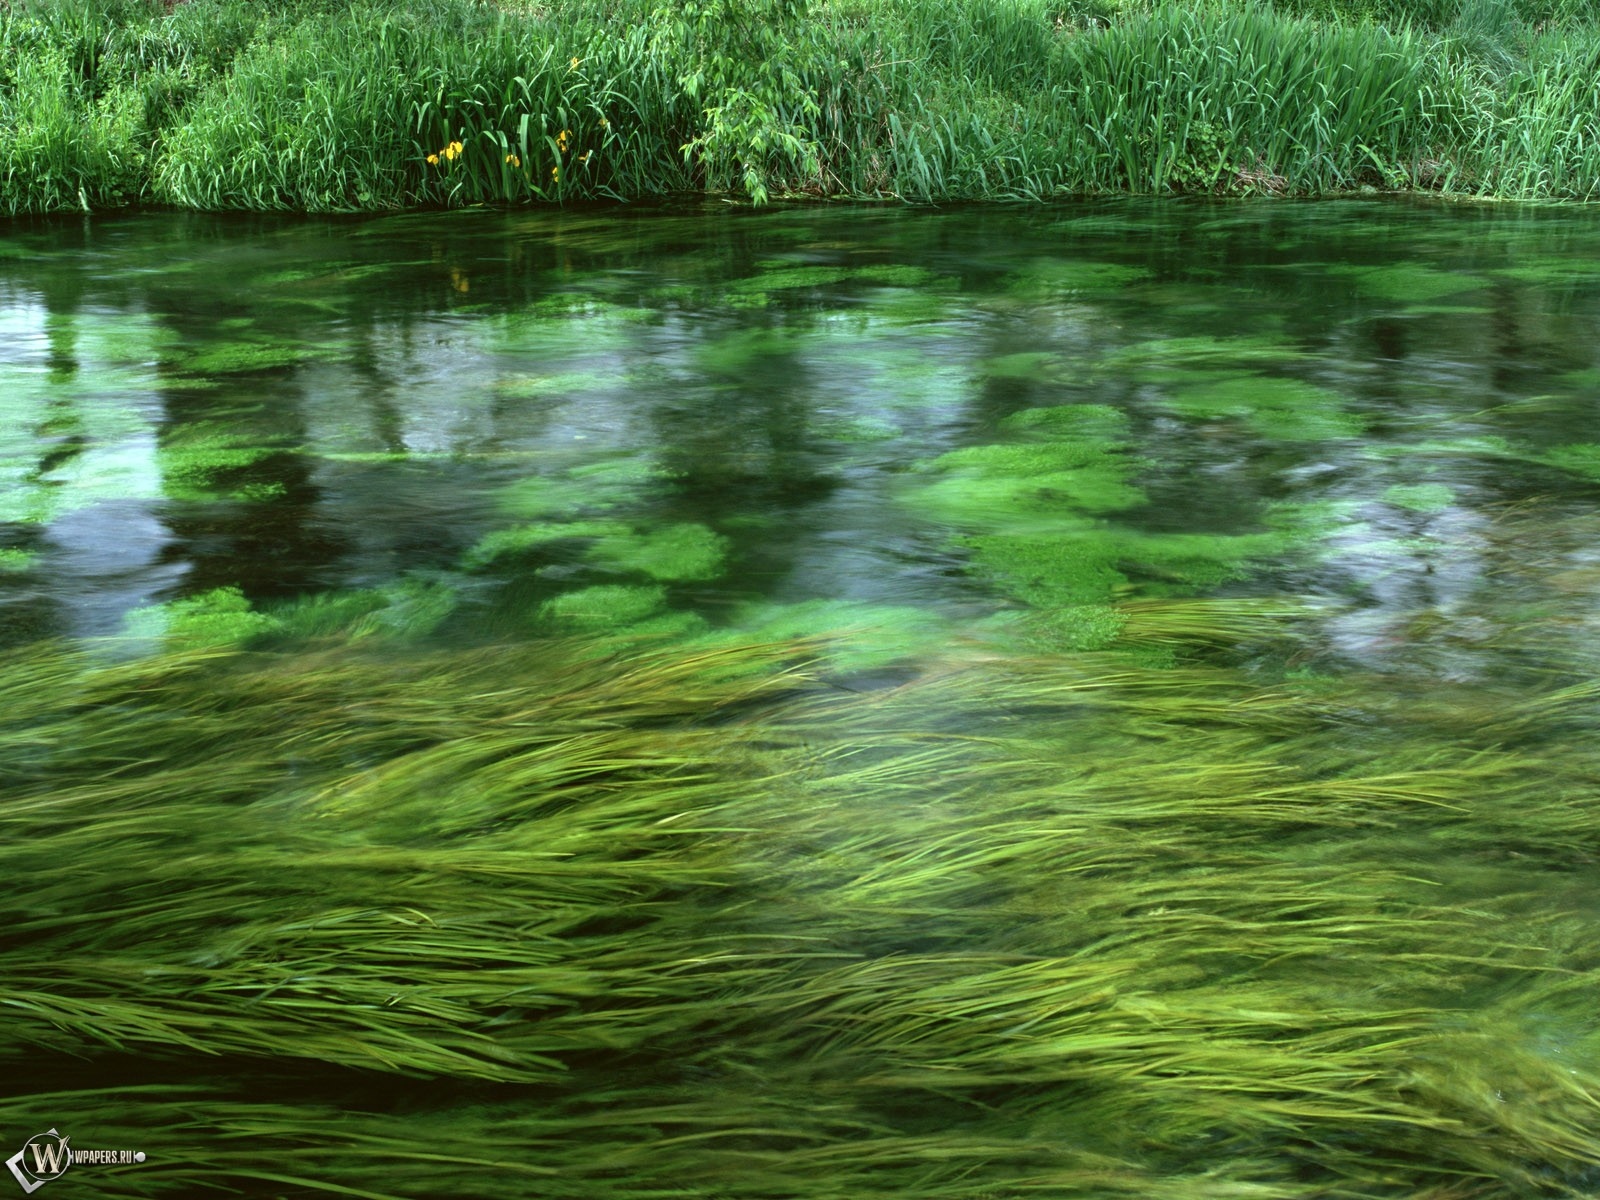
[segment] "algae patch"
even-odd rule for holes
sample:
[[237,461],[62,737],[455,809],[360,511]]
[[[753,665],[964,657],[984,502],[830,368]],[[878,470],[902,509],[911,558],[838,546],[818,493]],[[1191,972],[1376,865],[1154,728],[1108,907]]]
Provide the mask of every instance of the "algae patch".
[[1407,264],[1384,266],[1368,266],[1342,264],[1329,268],[1329,273],[1350,280],[1358,291],[1376,300],[1418,303],[1434,300],[1443,296],[1478,290],[1489,285],[1489,280],[1480,276],[1443,270],[1423,265]]
[[699,581],[713,578],[720,574],[728,540],[703,525],[681,523],[638,533],[611,532],[600,537],[587,554],[587,559],[619,571],[641,573],[660,581]]
[[136,609],[128,613],[124,621],[125,635],[136,640],[160,641],[171,647],[193,648],[239,644],[260,636],[281,631],[283,624],[272,616],[255,610],[237,587],[222,587],[190,597]]
[[950,529],[951,545],[966,552],[969,569],[1002,594],[1053,615],[1035,626],[1035,633],[1061,648],[1088,649],[1112,643],[1121,631],[1121,618],[1108,606],[1126,596],[1181,596],[1245,576],[1256,563],[1287,550],[1302,537],[1292,513],[1276,513],[1280,527],[1239,534],[1163,533],[1140,529],[1121,516],[1140,509],[1146,496],[1132,479],[1147,464],[1127,452],[1131,428],[1126,414],[1106,406],[1082,405],[1025,410],[1001,423],[1014,440],[965,448],[939,457],[921,469],[932,480],[908,491],[904,500],[922,516]]
[[1415,512],[1430,513],[1445,510],[1455,502],[1456,496],[1455,490],[1447,485],[1436,483],[1426,483],[1411,485],[1399,484],[1391,486],[1384,491],[1382,498],[1386,503]]
[[1211,420],[1238,420],[1264,438],[1279,442],[1319,441],[1355,437],[1362,433],[1363,423],[1344,410],[1341,397],[1337,393],[1293,379],[1257,374],[1232,375],[1196,386],[1173,388],[1166,401],[1171,409],[1188,417]]
[[594,631],[616,629],[634,624],[656,613],[665,605],[666,588],[654,586],[598,585],[566,592],[545,602],[539,609],[540,620],[560,629]]

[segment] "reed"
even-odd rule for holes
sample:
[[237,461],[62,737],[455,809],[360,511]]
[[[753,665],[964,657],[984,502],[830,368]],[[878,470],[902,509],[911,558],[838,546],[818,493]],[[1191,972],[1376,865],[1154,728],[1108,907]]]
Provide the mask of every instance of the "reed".
[[627,200],[689,192],[898,198],[915,201],[1033,199],[1102,192],[1324,192],[1421,188],[1508,198],[1589,198],[1600,184],[1594,153],[1596,14],[1584,4],[1478,0],[1422,7],[1359,3],[1047,4],[1040,0],[967,0],[934,6],[894,0],[764,0],[756,7],[675,0],[569,0],[547,7],[477,0],[340,4],[301,0],[267,10],[235,0],[196,0],[172,11],[130,0],[22,0],[0,13],[0,45],[10,66],[0,77],[0,206],[15,214],[155,201],[177,207],[357,211],[463,204]]

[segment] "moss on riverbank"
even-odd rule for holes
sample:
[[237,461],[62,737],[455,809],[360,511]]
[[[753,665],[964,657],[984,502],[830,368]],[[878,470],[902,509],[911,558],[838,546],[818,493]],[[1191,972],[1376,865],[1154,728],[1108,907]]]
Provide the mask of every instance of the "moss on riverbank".
[[955,0],[938,6],[895,0],[569,0],[538,8],[461,0],[256,3],[197,0],[172,9],[138,0],[19,0],[0,14],[0,211],[26,213],[154,204],[186,208],[357,211],[493,202],[624,200],[683,193],[876,197],[923,201],[1056,197],[1091,193],[1268,192],[1306,194],[1355,189],[1422,189],[1498,197],[1588,199],[1600,193],[1600,32],[1586,0],[1443,0],[1422,6],[1299,0],[1281,6],[1140,4],[1107,0]]

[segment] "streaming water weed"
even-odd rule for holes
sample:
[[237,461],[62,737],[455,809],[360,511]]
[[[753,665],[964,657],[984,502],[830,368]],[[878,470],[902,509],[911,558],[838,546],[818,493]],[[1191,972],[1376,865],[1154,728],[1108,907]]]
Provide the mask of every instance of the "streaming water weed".
[[[1567,902],[1578,857],[1594,858],[1591,752],[1544,743],[1538,730],[1592,703],[1592,687],[1544,688],[1443,734],[1435,723],[1372,708],[1358,678],[1332,689],[1271,684],[1216,665],[1133,671],[1115,655],[996,656],[977,645],[923,648],[895,687],[842,689],[806,666],[820,644],[779,641],[639,651],[606,640],[408,652],[311,643],[248,652],[198,645],[122,662],[57,644],[12,652],[3,665],[1,860],[9,890],[0,1056],[57,1084],[0,1101],[7,1129],[63,1120],[153,1152],[149,1164],[78,1181],[93,1194],[177,1195],[274,1185],[300,1194],[618,1196],[1024,1195],[1576,1195],[1595,1163],[1600,1053],[1593,923]],[[1290,637],[1304,610],[1290,603],[1144,600],[1119,612],[1136,636],[1188,648]]]

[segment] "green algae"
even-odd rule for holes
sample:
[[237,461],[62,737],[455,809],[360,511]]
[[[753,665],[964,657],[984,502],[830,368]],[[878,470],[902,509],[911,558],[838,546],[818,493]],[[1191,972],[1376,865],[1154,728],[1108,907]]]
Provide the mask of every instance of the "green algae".
[[264,607],[254,606],[238,587],[224,587],[131,610],[123,620],[121,636],[132,641],[178,651],[292,645],[336,639],[343,643],[372,640],[417,641],[431,636],[459,606],[460,592],[449,580],[416,576],[404,578],[382,587],[311,594]]
[[1482,306],[1431,304],[1409,304],[1400,311],[1407,316],[1493,316],[1494,309]]
[[462,566],[469,571],[481,570],[503,559],[569,539],[591,539],[614,535],[627,535],[631,528],[622,522],[598,520],[574,520],[563,522],[555,521],[530,523],[493,531],[483,536],[463,555]]
[[0,549],[0,573],[22,574],[31,570],[38,557],[38,552],[14,548]]
[[276,626],[263,632],[291,641],[300,641],[336,638],[351,642],[368,640],[414,642],[429,638],[450,618],[460,604],[461,594],[453,579],[410,576],[381,587],[312,594],[266,611]]
[[634,586],[609,584],[581,588],[566,592],[545,602],[538,611],[540,621],[562,629],[589,631],[602,630],[633,625],[657,613],[666,603],[666,589],[659,586]]
[[1414,512],[1429,513],[1445,510],[1456,502],[1456,491],[1447,485],[1435,483],[1418,484],[1396,484],[1384,490],[1382,498],[1385,502]]
[[501,509],[509,515],[529,520],[575,516],[579,514],[608,512],[636,501],[652,487],[672,477],[669,471],[649,461],[630,457],[605,460],[574,466],[559,474],[534,476],[513,483],[500,490],[498,498]]
[[534,399],[550,397],[564,397],[588,391],[604,390],[616,386],[620,380],[595,371],[570,371],[556,374],[517,374],[504,376],[495,380],[491,386],[497,395],[517,399]]
[[1561,377],[1561,382],[1570,388],[1589,390],[1600,389],[1600,367],[1564,372]]
[[1197,387],[1174,387],[1166,400],[1173,410],[1193,418],[1240,420],[1260,436],[1281,442],[1316,441],[1359,436],[1363,423],[1343,409],[1342,398],[1335,392],[1292,379],[1266,375],[1246,374],[1216,378]]
[[1101,522],[1086,522],[1045,533],[994,532],[961,536],[955,543],[969,549],[974,570],[1008,595],[1036,607],[1101,605],[1136,592],[1154,596],[1187,594],[1248,575],[1256,564],[1285,552],[1293,542],[1278,532],[1228,535],[1142,533]]
[[884,418],[871,416],[857,417],[841,417],[818,421],[815,426],[816,435],[832,442],[847,444],[874,443],[897,439],[905,434],[902,427]]
[[1132,590],[1127,577],[1118,568],[1120,561],[1117,537],[1102,526],[1082,523],[1078,527],[1053,531],[1045,535],[998,533],[963,536],[955,542],[971,551],[974,569],[1004,592],[1036,607],[1083,606],[1109,601],[1115,592]]
[[[1102,650],[1117,644],[1122,638],[1126,623],[1120,609],[1108,603],[1073,603],[1069,602],[1041,609],[1011,623],[1017,637],[1024,647],[1035,652],[1076,652]],[[1116,579],[1109,577],[1103,590],[1107,596],[1115,589]],[[1084,589],[1091,595],[1098,589]]]
[[920,467],[920,473],[937,477],[908,494],[907,502],[934,519],[965,526],[1006,525],[1022,520],[1058,517],[1071,522],[1072,514],[1122,511],[1144,503],[1144,494],[1129,481],[1140,461],[1124,453],[1127,419],[1112,408],[1090,405],[1061,407],[1014,415],[1003,427],[1028,440],[968,447],[945,454]]
[[1129,378],[1152,383],[1192,384],[1214,378],[1217,371],[1242,373],[1273,368],[1290,370],[1314,357],[1285,339],[1265,333],[1231,337],[1171,336],[1137,342],[1103,355],[1094,366],[1097,372],[1111,378]]
[[1055,260],[1044,262],[1017,273],[1008,282],[1008,292],[1023,298],[1039,300],[1116,292],[1128,286],[1151,278],[1153,273],[1147,268],[1107,262]]
[[872,302],[872,320],[888,330],[913,330],[937,325],[949,320],[962,311],[957,292],[907,287],[883,288]]
[[1519,452],[1506,437],[1495,435],[1469,434],[1450,438],[1427,438],[1417,441],[1370,445],[1363,448],[1364,456],[1380,459],[1439,459],[1456,457],[1492,460],[1516,457]]
[[1074,512],[1110,512],[1127,510],[1144,502],[1144,493],[1127,481],[1131,464],[1083,461],[1078,449],[994,446],[959,451],[940,459],[928,470],[942,477],[916,490],[910,502],[929,517],[967,524],[1009,523],[1025,516],[1043,517]]
[[911,289],[924,289],[953,283],[950,279],[928,268],[907,264],[880,264],[853,268],[851,272],[851,279],[865,281],[882,288]]
[[1555,448],[1535,456],[1535,460],[1589,480],[1600,481],[1600,444],[1590,443],[1575,443]]
[[1418,264],[1408,264],[1381,266],[1360,266],[1352,264],[1342,264],[1328,268],[1331,274],[1350,280],[1360,292],[1377,300],[1420,303],[1463,292],[1479,290],[1489,285],[1489,280],[1481,276],[1442,270]]
[[256,500],[270,498],[276,494],[270,481],[240,481],[239,476],[244,470],[281,452],[281,448],[261,444],[251,433],[217,421],[183,427],[162,441],[156,457],[164,494],[173,500],[203,500],[217,498]]
[[743,379],[753,370],[771,361],[780,361],[795,349],[798,340],[793,333],[771,329],[743,329],[697,343],[693,357],[695,369],[713,378]]
[[1494,275],[1523,283],[1540,284],[1595,283],[1600,281],[1600,267],[1591,262],[1569,257],[1538,256],[1512,265],[1495,267]]
[[609,532],[599,537],[585,555],[589,560],[619,571],[643,573],[656,580],[677,582],[707,580],[720,574],[728,543],[727,539],[702,525],[682,523],[642,532]]
[[[1105,605],[1138,592],[1150,596],[1181,595],[1244,577],[1262,561],[1281,555],[1326,525],[1312,514],[1283,509],[1272,514],[1276,528],[1237,534],[1156,533],[1116,520],[1118,514],[1133,514],[1148,501],[1132,480],[1146,462],[1127,453],[1131,426],[1126,414],[1102,405],[1081,405],[1025,410],[1005,419],[1000,428],[1019,440],[970,447],[940,456],[921,470],[938,478],[907,493],[906,502],[925,517],[954,529],[952,544],[967,553],[972,571],[1003,594],[1040,610],[1059,610],[1057,644],[1082,650],[1113,642],[1120,624],[1103,610]],[[1235,412],[1263,390],[1257,387],[1241,401],[1228,391],[1207,402]],[[1269,390],[1273,399],[1305,400],[1293,386]],[[1329,427],[1303,415],[1296,429]]]
[[981,376],[996,379],[1053,381],[1062,377],[1067,365],[1054,353],[1047,351],[1024,351],[982,360],[975,365],[975,373]]
[[[1543,449],[1496,436],[1475,436],[1447,440],[1429,439],[1416,443],[1368,448],[1365,452],[1369,457],[1384,459],[1406,458],[1435,459],[1460,458],[1550,468],[1585,480],[1600,481],[1600,443],[1572,443]],[[1446,485],[1419,485],[1433,488]]]
[[136,640],[159,641],[170,647],[197,648],[234,645],[282,630],[283,624],[271,615],[255,610],[237,587],[222,587],[196,595],[132,610],[123,621],[125,635]]
[[726,286],[728,294],[735,296],[758,296],[771,291],[830,287],[850,278],[856,273],[846,267],[814,266],[795,266],[780,262],[769,266],[758,275],[743,279],[730,281]]
[[238,338],[201,344],[183,348],[172,345],[166,351],[177,370],[202,379],[221,375],[278,371],[338,357],[342,348],[336,344],[320,345],[297,344],[278,338],[251,340]]
[[1003,430],[1040,435],[1053,440],[1071,438],[1099,452],[1122,448],[1130,443],[1131,421],[1122,410],[1107,405],[1087,404],[1067,405],[1024,409],[1005,418],[999,425]]

